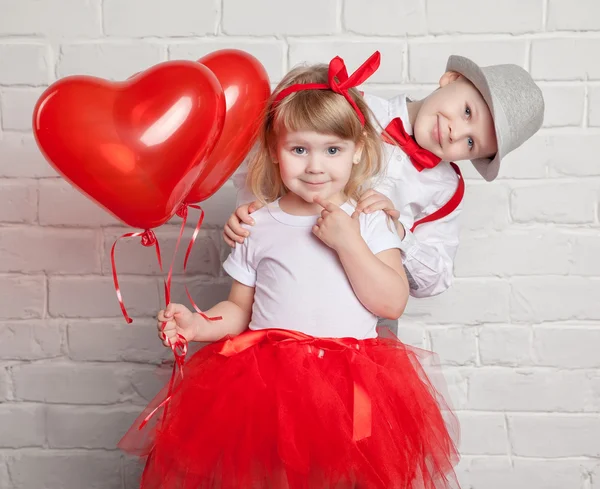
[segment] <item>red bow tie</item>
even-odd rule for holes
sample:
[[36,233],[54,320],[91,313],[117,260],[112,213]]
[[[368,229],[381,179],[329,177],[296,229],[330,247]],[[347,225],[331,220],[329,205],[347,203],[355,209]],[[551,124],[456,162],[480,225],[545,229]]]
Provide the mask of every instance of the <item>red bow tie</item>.
[[406,132],[404,125],[401,119],[398,117],[391,121],[385,130],[387,134],[382,134],[382,139],[389,144],[397,144],[405,153],[410,159],[416,169],[420,172],[426,168],[430,169],[440,163],[441,159],[431,152],[419,146],[415,139]]

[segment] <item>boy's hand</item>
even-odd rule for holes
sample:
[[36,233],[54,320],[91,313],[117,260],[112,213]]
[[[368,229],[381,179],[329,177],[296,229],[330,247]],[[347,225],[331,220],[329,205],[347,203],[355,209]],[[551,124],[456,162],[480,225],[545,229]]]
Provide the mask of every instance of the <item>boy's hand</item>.
[[400,212],[396,210],[394,205],[390,199],[384,195],[374,190],[370,189],[360,196],[356,209],[357,212],[363,212],[367,214],[380,210],[383,210],[389,216],[396,221],[400,218]]
[[249,215],[263,207],[262,203],[256,201],[250,204],[245,204],[238,207],[234,213],[230,217],[224,227],[223,238],[228,245],[233,248],[236,242],[243,243],[245,238],[249,236],[249,232],[242,227],[241,223],[252,225],[254,224],[254,220]]
[[359,213],[355,211],[351,217],[338,206],[317,196],[313,201],[324,208],[313,229],[313,233],[328,246],[336,251],[351,242],[355,238],[361,238],[360,231],[360,226],[358,218]]
[[158,311],[157,322],[158,335],[164,345],[168,347],[177,343],[179,335],[183,336],[187,341],[198,341],[200,330],[204,325],[205,320],[200,315],[195,314],[183,305],[175,303],[170,303],[165,310]]

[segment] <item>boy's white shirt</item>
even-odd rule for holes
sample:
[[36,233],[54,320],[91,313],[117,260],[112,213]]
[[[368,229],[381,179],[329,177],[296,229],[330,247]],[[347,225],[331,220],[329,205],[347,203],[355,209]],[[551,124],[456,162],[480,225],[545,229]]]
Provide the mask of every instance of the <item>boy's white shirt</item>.
[[[452,284],[454,261],[459,242],[458,217],[462,209],[462,203],[450,214],[442,219],[418,226],[413,233],[409,231],[415,222],[431,214],[443,206],[454,194],[458,185],[458,177],[449,162],[442,162],[435,167],[418,172],[406,154],[397,146],[384,144],[384,174],[374,182],[374,189],[389,197],[400,212],[400,221],[407,232],[402,242],[402,252],[404,265],[409,279],[412,297],[428,297],[442,293]],[[412,135],[412,128],[408,119],[407,98],[404,94],[388,100],[364,93],[364,97],[379,124],[384,128],[396,117],[400,117],[407,132]],[[246,186],[247,162],[252,152],[233,176],[233,182],[238,192],[237,206],[251,202],[256,199]]]

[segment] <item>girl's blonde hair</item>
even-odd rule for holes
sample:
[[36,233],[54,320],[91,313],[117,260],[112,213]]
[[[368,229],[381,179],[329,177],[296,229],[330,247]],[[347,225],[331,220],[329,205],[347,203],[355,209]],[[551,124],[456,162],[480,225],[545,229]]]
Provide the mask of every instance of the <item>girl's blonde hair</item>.
[[323,64],[295,68],[287,74],[275,89],[269,100],[259,138],[259,146],[257,152],[249,163],[248,184],[256,198],[264,203],[272,202],[288,192],[280,176],[279,167],[273,160],[278,135],[284,130],[289,132],[302,131],[312,131],[323,134],[330,134],[363,146],[359,163],[353,166],[349,180],[344,190],[347,197],[357,201],[361,193],[367,189],[373,177],[380,173],[383,150],[379,134],[370,120],[370,112],[360,93],[354,87],[348,91],[365,118],[365,123],[362,127],[359,117],[350,103],[342,95],[329,90],[312,89],[295,92],[286,97],[277,104],[273,103],[278,93],[292,85],[313,83],[328,84],[328,66]]

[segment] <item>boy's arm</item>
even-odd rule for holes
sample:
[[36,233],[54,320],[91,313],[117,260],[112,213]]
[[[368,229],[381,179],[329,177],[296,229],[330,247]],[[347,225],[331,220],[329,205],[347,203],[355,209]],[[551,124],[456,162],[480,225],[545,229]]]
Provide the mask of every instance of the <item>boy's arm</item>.
[[458,219],[462,208],[462,204],[445,218],[418,226],[413,233],[405,229],[405,235],[402,241],[402,249],[403,261],[410,287],[410,295],[417,297],[430,297],[440,294],[449,288],[453,283],[454,262],[459,243],[459,226]]

